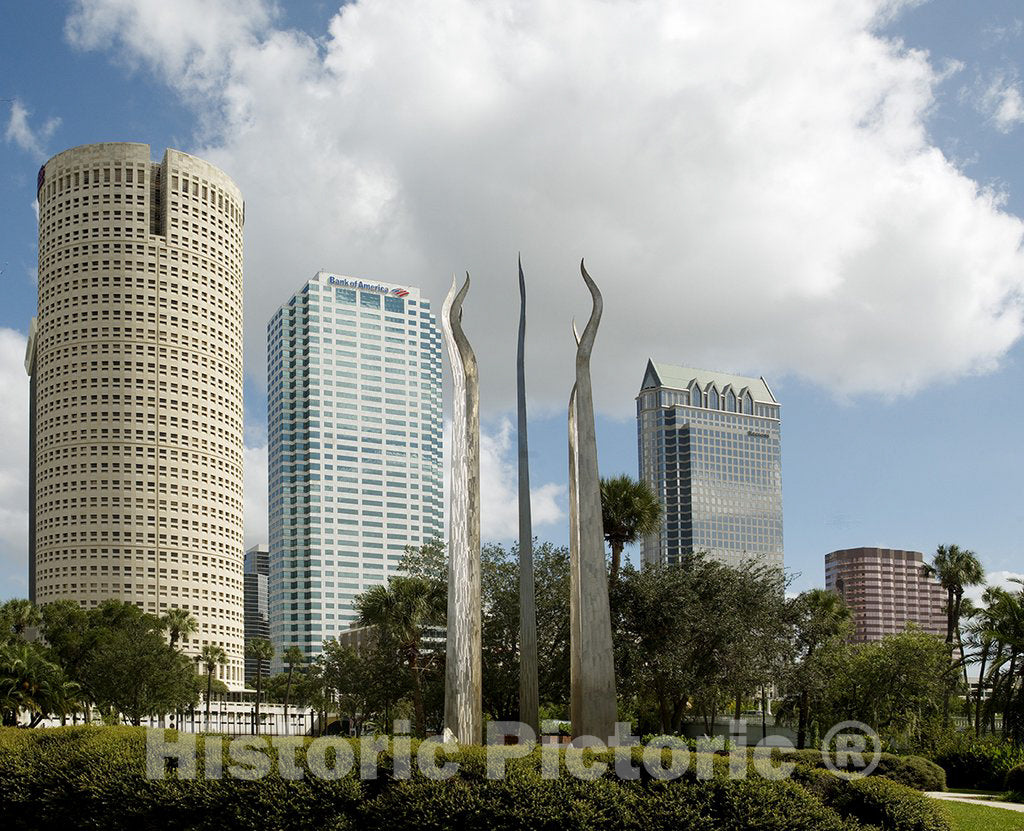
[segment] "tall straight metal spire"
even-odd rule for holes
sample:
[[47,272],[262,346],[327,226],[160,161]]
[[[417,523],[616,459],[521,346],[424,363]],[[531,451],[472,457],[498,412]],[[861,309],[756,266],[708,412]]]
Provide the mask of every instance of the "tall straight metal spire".
[[539,704],[535,588],[533,561],[528,442],[528,425],[525,378],[526,291],[525,280],[520,256],[518,266],[520,298],[521,302],[517,354],[517,405],[518,417],[517,432],[518,456],[519,538],[520,586],[520,657],[519,720],[537,734],[539,730]]

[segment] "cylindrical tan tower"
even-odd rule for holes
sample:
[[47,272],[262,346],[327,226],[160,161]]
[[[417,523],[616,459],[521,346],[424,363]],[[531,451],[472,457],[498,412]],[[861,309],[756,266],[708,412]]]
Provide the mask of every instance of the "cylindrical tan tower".
[[221,170],[193,156],[169,149],[160,163],[151,162],[148,144],[104,143],[70,149],[49,160],[38,173],[39,227],[38,317],[26,362],[34,391],[32,418],[33,510],[30,559],[35,599],[40,605],[69,597],[88,609],[107,598],[119,598],[157,615],[173,607],[188,609],[200,628],[183,646],[192,655],[209,642],[224,647],[230,662],[218,674],[233,689],[243,685],[243,503],[242,234],[244,207],[239,189]]

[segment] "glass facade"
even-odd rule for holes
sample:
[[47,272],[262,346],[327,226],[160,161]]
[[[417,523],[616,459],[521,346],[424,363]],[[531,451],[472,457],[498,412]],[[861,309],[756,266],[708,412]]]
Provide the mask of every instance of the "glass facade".
[[292,645],[312,657],[320,653],[323,640],[347,630],[356,617],[352,598],[369,587],[383,583],[396,568],[406,547],[443,537],[442,458],[442,374],[440,333],[429,304],[414,287],[369,283],[321,271],[276,313],[268,325],[268,407],[270,578],[269,582],[271,633],[278,655]]
[[[265,545],[258,545],[246,550],[244,562],[244,609],[245,639],[246,647],[254,639],[270,639],[268,591],[269,553]],[[254,685],[257,672],[257,662],[254,658],[245,657],[245,683],[250,686]],[[264,673],[268,667],[263,666]]]
[[650,363],[637,399],[639,474],[659,495],[664,511],[661,531],[644,540],[644,559],[648,562],[676,562],[692,552],[706,552],[713,558],[732,565],[755,558],[779,567],[783,566],[780,407],[763,380]]

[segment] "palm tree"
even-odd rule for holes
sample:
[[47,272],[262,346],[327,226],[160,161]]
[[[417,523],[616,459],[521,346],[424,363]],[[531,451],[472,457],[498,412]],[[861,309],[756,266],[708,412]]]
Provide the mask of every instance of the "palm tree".
[[[978,558],[974,553],[955,544],[938,546],[932,563],[924,565],[923,570],[926,575],[937,579],[947,594],[946,612],[947,616],[947,628],[945,641],[950,651],[950,658],[952,663],[954,648],[959,647],[961,665],[965,664],[963,644],[960,628],[960,620],[963,609],[965,587],[981,584],[984,580],[984,570]],[[944,705],[943,721],[948,723],[950,691],[947,687]]]
[[388,585],[375,586],[357,597],[355,603],[358,614],[357,624],[363,626],[377,626],[379,638],[394,638],[405,655],[410,673],[417,735],[425,736],[425,714],[422,688],[420,646],[424,627],[443,622],[446,609],[445,588],[438,583],[415,577],[394,576]]
[[223,665],[227,664],[227,655],[223,648],[216,644],[205,644],[196,660],[204,666],[207,677],[207,687],[205,703],[206,730],[209,731],[210,723],[210,714],[213,674],[218,664]]
[[938,579],[942,587],[947,593],[947,622],[946,642],[951,648],[957,639],[965,587],[977,585],[984,581],[984,570],[977,556],[967,549],[960,549],[956,544],[948,545],[939,545],[932,563],[923,567],[926,575]]
[[297,665],[302,665],[305,660],[305,656],[301,649],[296,646],[289,646],[283,654],[283,661],[288,665],[287,679],[284,700],[284,721],[287,730],[288,720],[288,712],[290,700],[290,695],[294,670]]
[[177,608],[170,608],[161,618],[162,627],[168,631],[170,647],[174,648],[179,640],[186,640],[198,630],[198,624],[196,620],[187,609]]
[[272,660],[274,653],[274,647],[270,640],[263,638],[253,638],[246,643],[245,652],[247,657],[256,660],[256,692],[255,715],[255,732],[259,734],[260,724],[260,708],[263,662]]
[[986,634],[995,642],[995,657],[990,675],[993,679],[990,701],[990,714],[994,717],[996,706],[1001,706],[1003,717],[1003,739],[1012,738],[1016,746],[1024,742],[1024,685],[1015,695],[1021,660],[1024,655],[1024,589],[1016,593],[1004,592],[993,609],[993,625]]
[[988,586],[983,593],[984,607],[977,610],[967,627],[967,632],[977,652],[973,660],[979,663],[979,669],[974,709],[974,727],[976,735],[981,735],[983,727],[983,697],[987,679],[986,666],[991,658],[996,663],[999,653],[993,647],[998,644],[993,629],[998,625],[1001,606],[1007,594],[1005,590],[995,586]]
[[662,508],[656,493],[647,482],[633,479],[626,474],[614,477],[601,479],[600,486],[604,537],[611,547],[612,556],[610,580],[613,584],[617,579],[621,563],[621,556],[625,545],[634,543],[659,529],[661,520]]
[[22,636],[26,628],[37,625],[41,620],[40,612],[37,606],[28,599],[16,598],[5,602],[0,608],[0,621],[3,621],[4,631],[4,637],[13,634],[18,637]]
[[46,659],[36,644],[16,643],[0,647],[0,711],[4,725],[15,725],[22,710],[27,711],[30,719],[28,726],[35,727],[52,712],[63,717],[77,707],[78,684],[69,681],[60,666]]

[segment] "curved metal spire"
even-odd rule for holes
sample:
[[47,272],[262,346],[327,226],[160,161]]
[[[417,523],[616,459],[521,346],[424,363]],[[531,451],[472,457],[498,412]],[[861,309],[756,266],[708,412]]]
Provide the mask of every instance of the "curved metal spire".
[[597,331],[603,312],[603,298],[596,284],[590,276],[585,267],[584,260],[581,259],[580,268],[583,279],[591,294],[592,300],[592,310],[586,326],[581,337],[576,332],[575,321],[573,321],[573,329],[577,339],[577,361],[583,354],[589,366],[590,355],[596,338]]
[[[591,353],[603,310],[602,295],[580,260],[581,275],[592,296],[592,312],[577,345],[576,366],[575,406],[570,408],[570,465],[575,454],[575,487],[577,552],[576,566],[571,569],[570,604],[576,607],[569,612],[572,634],[578,634],[571,646],[571,670],[578,668],[578,680],[574,678],[571,684],[573,732],[576,737],[593,736],[604,742],[614,742],[617,707],[612,646],[607,570],[604,544],[599,474],[590,368]],[[571,447],[575,433],[575,453]]]
[[480,744],[482,740],[482,686],[480,551],[479,405],[477,361],[462,326],[462,305],[470,286],[468,271],[465,282],[457,291],[455,276],[442,309],[442,323],[453,379],[453,412],[448,557],[448,602],[445,691],[445,726],[461,744]]

